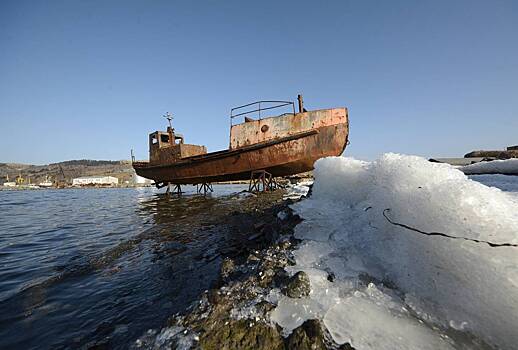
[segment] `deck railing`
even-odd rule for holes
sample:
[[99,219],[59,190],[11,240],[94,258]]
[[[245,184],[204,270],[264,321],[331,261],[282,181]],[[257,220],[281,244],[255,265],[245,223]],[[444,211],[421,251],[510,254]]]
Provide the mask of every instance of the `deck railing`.
[[[254,113],[258,113],[258,120],[262,119],[261,115],[261,111],[263,111],[285,107],[290,105],[292,106],[293,114],[295,114],[295,104],[290,101],[280,101],[262,100],[264,101],[259,101],[232,108],[230,115],[230,124],[232,127],[234,118],[241,116],[247,115],[251,115]],[[244,110],[248,107],[251,110]]]

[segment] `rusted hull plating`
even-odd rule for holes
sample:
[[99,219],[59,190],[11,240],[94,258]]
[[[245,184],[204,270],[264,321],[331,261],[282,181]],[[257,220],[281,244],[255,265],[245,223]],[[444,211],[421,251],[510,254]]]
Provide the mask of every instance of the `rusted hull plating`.
[[151,165],[146,162],[135,162],[133,166],[137,174],[146,178],[153,179],[155,183],[194,184],[240,180],[250,180],[251,171],[264,170],[276,177],[292,175],[312,170],[315,161],[320,158],[328,156],[337,156],[343,153],[347,143],[348,135],[347,109],[339,109],[344,111],[343,118],[328,125],[317,127],[290,135],[238,148],[186,158],[179,162],[167,165]]

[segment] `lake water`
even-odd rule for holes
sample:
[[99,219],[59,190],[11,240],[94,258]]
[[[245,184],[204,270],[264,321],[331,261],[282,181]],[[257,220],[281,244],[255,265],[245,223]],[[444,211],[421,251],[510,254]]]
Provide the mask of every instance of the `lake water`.
[[[220,258],[217,252],[218,246],[224,245],[227,233],[208,219],[226,211],[232,200],[226,196],[246,189],[244,185],[214,185],[214,193],[207,197],[190,195],[168,198],[152,188],[134,189],[80,189],[25,191],[0,191],[0,348],[34,349],[103,346],[110,348],[125,348],[148,329],[163,326],[169,316],[182,310],[199,296],[217,276]],[[187,187],[188,195],[196,191],[191,187]]]

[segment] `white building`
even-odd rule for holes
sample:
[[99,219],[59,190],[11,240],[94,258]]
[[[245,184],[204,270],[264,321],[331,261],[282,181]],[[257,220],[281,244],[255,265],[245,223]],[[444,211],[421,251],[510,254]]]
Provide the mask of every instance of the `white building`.
[[92,176],[90,177],[84,177],[74,178],[72,182],[72,185],[76,186],[93,185],[117,185],[118,183],[118,178],[110,176]]

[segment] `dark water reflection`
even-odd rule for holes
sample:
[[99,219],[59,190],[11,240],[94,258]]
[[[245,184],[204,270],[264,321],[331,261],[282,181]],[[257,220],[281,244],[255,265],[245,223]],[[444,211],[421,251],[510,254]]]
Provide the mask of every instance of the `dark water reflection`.
[[99,345],[111,348],[124,348],[148,329],[161,327],[172,313],[183,311],[216,278],[220,260],[218,248],[225,244],[228,234],[220,224],[237,203],[225,195],[241,191],[243,186],[215,186],[215,194],[208,197],[198,196],[166,197],[151,189],[56,190],[0,192],[0,348],[86,348]]

